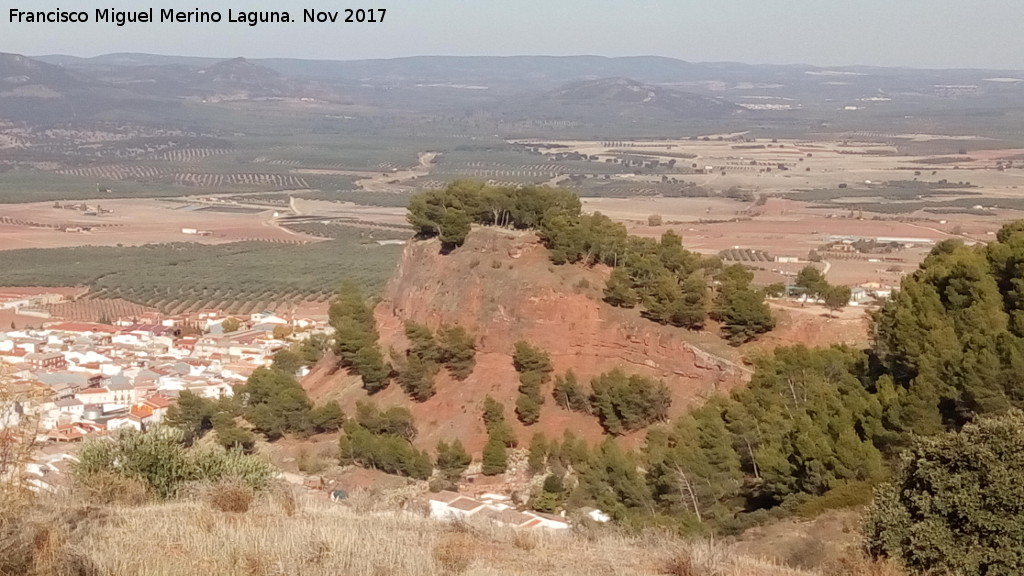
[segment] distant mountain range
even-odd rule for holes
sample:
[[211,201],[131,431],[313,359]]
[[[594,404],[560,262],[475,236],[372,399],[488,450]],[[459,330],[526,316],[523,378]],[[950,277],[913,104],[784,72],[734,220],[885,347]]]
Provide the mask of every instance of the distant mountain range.
[[819,67],[804,65],[753,65],[734,63],[692,63],[665,57],[535,56],[493,57],[427,56],[391,59],[339,61],[281,59],[219,59],[123,53],[86,58],[58,55],[31,57],[0,53],[0,118],[58,121],[128,108],[157,112],[170,103],[277,98],[303,98],[409,111],[462,113],[482,110],[514,119],[537,109],[548,119],[588,114],[626,116],[652,119],[697,117],[711,119],[754,111],[807,110],[834,110],[864,102],[899,101],[901,108],[892,112],[902,118],[911,109],[951,99],[970,102],[974,108],[1012,109],[1024,98],[1024,71],[986,70],[925,70],[867,67]]
[[637,114],[660,113],[677,117],[692,116],[704,118],[716,118],[740,113],[746,109],[723,99],[679,91],[643,83],[627,78],[605,78],[570,83],[555,90],[544,93],[535,104],[560,104],[566,107],[594,106],[615,109],[621,114]]

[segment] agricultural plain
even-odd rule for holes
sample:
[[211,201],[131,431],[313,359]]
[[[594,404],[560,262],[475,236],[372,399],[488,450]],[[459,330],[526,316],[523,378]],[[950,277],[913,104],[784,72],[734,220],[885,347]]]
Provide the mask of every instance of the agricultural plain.
[[[852,106],[839,105],[834,87],[814,84],[818,71],[797,72],[785,82],[722,83],[719,78],[658,85],[610,76],[580,84],[554,70],[510,84],[487,70],[483,77],[427,81],[399,72],[381,77],[369,72],[325,72],[315,80],[301,72],[238,59],[219,63],[189,62],[194,78],[156,61],[138,68],[70,62],[83,75],[135,90],[127,101],[108,102],[59,69],[33,64],[50,75],[46,87],[90,107],[89,115],[44,106],[44,101],[0,114],[0,284],[86,287],[91,305],[70,304],[50,312],[76,320],[121,313],[128,305],[174,313],[211,305],[234,311],[324,301],[341,277],[354,276],[370,288],[382,285],[410,233],[403,212],[412,194],[471,178],[502,186],[551,185],[577,190],[587,210],[604,212],[637,234],[655,236],[674,229],[688,248],[752,267],[758,283],[787,282],[812,257],[834,283],[894,285],[942,239],[986,242],[1003,221],[1024,215],[1024,146],[1018,137],[1020,118],[1003,108],[1014,100],[999,90],[970,96],[976,108],[995,111],[966,123],[948,117],[947,109],[967,96],[932,89],[933,79],[906,72],[923,95],[881,99],[856,94],[877,80],[860,74],[847,80],[865,85],[841,89]],[[843,252],[842,241],[879,243],[865,252]],[[760,75],[764,71],[709,68],[704,74]],[[439,68],[430,75],[480,75],[480,71]],[[12,71],[25,61],[0,59]],[[158,96],[144,88],[152,81],[161,87]],[[653,101],[634,99],[640,93],[656,95]]]
[[[210,182],[211,193],[162,198],[112,198],[8,204],[0,218],[0,248],[6,251],[7,284],[89,286],[92,300],[114,299],[174,313],[215,305],[235,312],[324,300],[342,276],[355,276],[376,287],[388,276],[400,248],[378,245],[379,240],[409,238],[403,210],[410,194],[466,177],[503,185],[545,184],[572,187],[584,197],[584,206],[625,223],[633,234],[656,236],[670,229],[680,234],[688,248],[751,266],[759,283],[786,282],[818,251],[829,279],[835,283],[897,285],[902,274],[915,268],[935,243],[950,238],[984,243],[1004,220],[1022,214],[1024,165],[1018,149],[976,149],[965,155],[909,154],[926,142],[935,152],[963,141],[891,136],[885,143],[839,139],[802,140],[758,139],[742,133],[675,140],[597,141],[507,141],[490,150],[409,153],[408,167],[379,162],[380,172],[342,170],[348,190],[310,189],[260,191],[256,181],[246,191],[230,191],[230,175]],[[299,160],[293,148],[262,154],[260,163],[308,174],[330,171],[321,160]],[[829,246],[842,239],[888,239],[898,244],[879,256],[829,252]],[[162,153],[162,158],[201,161],[224,154],[179,151]],[[70,308],[55,311],[76,320],[89,317],[89,312]],[[146,274],[119,271],[126,261]],[[324,266],[338,273],[311,280]]]

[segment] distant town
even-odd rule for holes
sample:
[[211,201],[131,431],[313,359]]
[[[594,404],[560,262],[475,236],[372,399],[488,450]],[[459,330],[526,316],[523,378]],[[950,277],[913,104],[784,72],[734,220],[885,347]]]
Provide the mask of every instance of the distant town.
[[[254,369],[270,364],[274,353],[294,342],[327,332],[326,318],[295,317],[263,311],[242,317],[230,316],[218,310],[203,310],[195,313],[172,316],[156,314],[114,319],[110,324],[83,322],[51,322],[39,328],[13,329],[0,333],[0,367],[10,385],[8,391],[20,400],[5,414],[0,414],[0,425],[15,426],[24,415],[31,415],[39,421],[38,439],[47,444],[29,482],[37,490],[53,489],[67,479],[58,463],[73,457],[74,445],[86,438],[106,435],[126,427],[141,431],[160,423],[181,392],[188,391],[204,398],[231,396],[235,385],[243,384]],[[13,296],[0,294],[0,307],[25,306],[19,312],[32,312],[28,306],[61,301],[61,294]]]

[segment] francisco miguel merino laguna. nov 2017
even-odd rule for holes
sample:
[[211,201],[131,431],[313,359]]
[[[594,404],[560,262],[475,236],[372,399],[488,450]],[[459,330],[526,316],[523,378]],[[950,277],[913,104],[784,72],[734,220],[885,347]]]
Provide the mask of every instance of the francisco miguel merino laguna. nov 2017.
[[[70,11],[58,9],[46,11],[35,11],[10,8],[8,20],[12,23],[107,23],[122,26],[129,24],[154,23],[241,23],[253,26],[260,24],[297,22],[288,11],[236,11],[230,8],[225,15],[220,11],[206,11],[197,9],[186,11],[170,9],[120,10],[112,8],[95,9],[92,19],[88,11]],[[386,9],[346,9],[339,11],[329,11],[304,9],[301,22],[333,23],[382,22]]]

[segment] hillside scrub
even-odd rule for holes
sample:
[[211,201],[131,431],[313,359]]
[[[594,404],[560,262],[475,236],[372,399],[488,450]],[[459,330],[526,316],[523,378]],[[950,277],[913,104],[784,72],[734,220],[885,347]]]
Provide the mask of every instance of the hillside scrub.
[[[691,329],[703,329],[711,311],[712,292],[709,287],[714,271],[722,267],[718,258],[704,258],[683,248],[681,237],[670,229],[657,240],[628,235],[625,226],[599,213],[583,214],[578,196],[565,189],[529,186],[517,188],[491,187],[480,182],[458,181],[441,190],[431,190],[414,195],[409,205],[407,218],[420,238],[440,237],[443,251],[448,252],[462,245],[469,230],[460,214],[475,224],[535,230],[549,251],[549,257],[554,264],[576,263],[589,266],[601,263],[615,268],[604,289],[605,301],[612,305],[629,308],[639,305],[644,316],[656,322]],[[725,336],[735,343],[748,341],[774,328],[774,322],[760,292],[743,285],[745,292],[731,304]],[[727,300],[718,295],[724,309]]]
[[183,435],[178,431],[166,428],[147,432],[120,431],[114,437],[92,440],[83,446],[73,470],[76,483],[90,493],[107,498],[119,496],[103,493],[127,485],[122,481],[135,481],[146,493],[160,499],[175,498],[191,485],[199,483],[211,483],[226,479],[236,479],[252,490],[264,490],[269,484],[274,473],[270,464],[259,457],[247,455],[237,451],[203,447],[185,447]]

